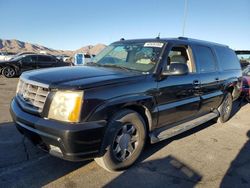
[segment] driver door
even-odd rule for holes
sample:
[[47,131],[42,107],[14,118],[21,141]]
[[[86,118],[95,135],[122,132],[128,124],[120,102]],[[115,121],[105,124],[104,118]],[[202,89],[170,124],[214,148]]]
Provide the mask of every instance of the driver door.
[[168,61],[166,67],[175,62],[182,63],[186,63],[189,69],[189,73],[186,75],[172,75],[167,76],[158,82],[158,94],[156,98],[158,105],[159,114],[158,119],[158,127],[168,126],[190,120],[196,116],[199,110],[200,101],[199,88],[200,80],[199,76],[196,72],[196,67],[193,60],[191,55],[192,51],[190,47],[186,45],[178,46],[173,46],[168,56]]
[[21,63],[21,67],[22,71],[26,71],[36,69],[37,56],[33,55],[29,55],[31,56],[27,56],[23,57],[20,61]]

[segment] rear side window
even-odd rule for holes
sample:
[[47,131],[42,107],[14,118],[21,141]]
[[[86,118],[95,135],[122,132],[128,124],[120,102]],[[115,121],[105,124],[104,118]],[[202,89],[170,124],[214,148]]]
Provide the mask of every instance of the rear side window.
[[228,48],[220,47],[216,47],[216,52],[219,59],[220,65],[220,67],[223,69],[221,70],[226,70],[241,69],[239,61],[234,51]]
[[38,56],[38,61],[43,62],[53,62],[54,61],[51,57],[45,56]]
[[210,48],[203,46],[195,46],[195,49],[197,62],[199,66],[199,71],[203,73],[206,72],[215,72],[216,70],[216,65],[215,58]]

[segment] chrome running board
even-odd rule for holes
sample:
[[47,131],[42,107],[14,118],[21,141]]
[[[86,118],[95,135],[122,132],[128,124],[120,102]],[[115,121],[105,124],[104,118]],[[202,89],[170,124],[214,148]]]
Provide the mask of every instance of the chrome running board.
[[168,129],[161,131],[157,130],[149,135],[150,137],[151,143],[155,143],[165,139],[167,139],[177,135],[191,129],[202,124],[219,116],[219,113],[217,112],[212,112],[210,113],[205,115],[190,121],[180,124]]

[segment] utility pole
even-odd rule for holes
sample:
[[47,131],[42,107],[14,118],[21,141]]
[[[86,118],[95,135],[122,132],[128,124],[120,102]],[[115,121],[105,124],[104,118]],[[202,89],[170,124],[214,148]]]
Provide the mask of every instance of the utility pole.
[[185,33],[186,21],[187,17],[188,5],[188,0],[183,0],[185,1],[184,10],[184,15],[183,26],[182,31],[182,35],[183,37]]

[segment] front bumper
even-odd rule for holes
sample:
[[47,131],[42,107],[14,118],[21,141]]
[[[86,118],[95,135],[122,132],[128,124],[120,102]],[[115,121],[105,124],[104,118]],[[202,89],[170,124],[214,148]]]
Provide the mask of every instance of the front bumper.
[[81,123],[75,124],[65,123],[53,120],[44,119],[40,117],[27,113],[22,110],[15,98],[11,102],[10,110],[13,120],[16,124],[17,129],[23,134],[27,137],[36,145],[53,155],[67,160],[74,161],[78,161],[87,159],[91,159],[99,156],[101,148],[101,144],[106,126],[106,121],[88,122]]

